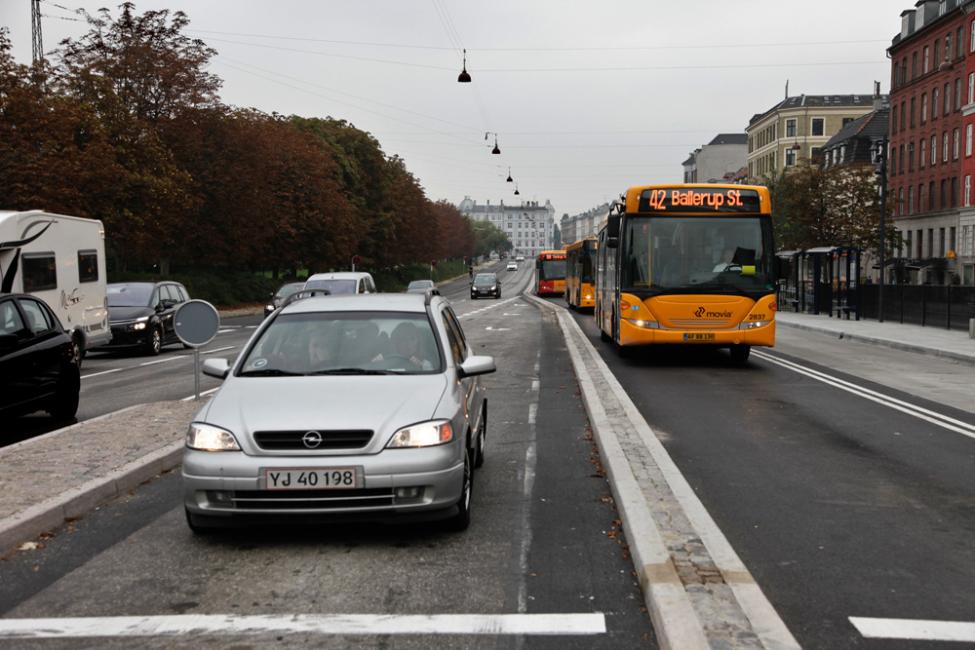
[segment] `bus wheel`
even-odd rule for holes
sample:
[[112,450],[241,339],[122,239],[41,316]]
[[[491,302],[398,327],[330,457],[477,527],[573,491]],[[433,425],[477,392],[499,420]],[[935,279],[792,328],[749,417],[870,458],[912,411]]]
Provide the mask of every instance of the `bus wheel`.
[[741,366],[746,364],[750,354],[750,345],[731,345],[730,350],[732,364]]
[[600,337],[601,341],[605,342],[609,342],[612,340],[610,336],[604,331],[600,328]]

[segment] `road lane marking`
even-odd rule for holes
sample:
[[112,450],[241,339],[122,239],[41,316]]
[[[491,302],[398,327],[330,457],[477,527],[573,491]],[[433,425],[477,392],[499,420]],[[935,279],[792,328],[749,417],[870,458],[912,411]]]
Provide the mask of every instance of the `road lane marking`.
[[81,376],[80,379],[85,379],[98,376],[112,373],[122,371],[124,368],[117,368],[113,369],[97,372],[86,375]]
[[920,640],[927,641],[975,642],[975,622],[940,621],[936,620],[880,618],[858,617],[849,617],[849,620],[864,638]]
[[[532,496],[536,473],[537,450],[536,435],[536,421],[538,406],[538,394],[535,393],[529,406],[528,415],[528,421],[529,443],[526,450],[524,467],[523,484],[522,528],[519,558],[520,570],[520,576],[517,601],[518,612],[524,614],[527,610],[528,603],[527,590],[527,577],[529,569],[529,555],[533,537],[533,531],[530,519],[531,514]],[[538,376],[540,364],[541,349],[536,352],[536,358],[534,366],[534,376]],[[524,645],[520,638],[517,644],[518,649]]]
[[[220,387],[219,386],[214,388],[203,391],[200,394],[201,397],[208,395],[217,391]],[[180,401],[192,401],[196,398],[195,394],[181,399]]]
[[217,334],[222,334],[236,331],[233,329],[221,329],[219,330],[218,330]]
[[909,415],[971,438],[975,440],[975,426],[951,417],[873,390],[793,362],[766,353],[753,350],[754,355],[769,362],[842,390]]
[[139,367],[149,366],[164,363],[174,360],[186,358],[186,355],[176,355],[161,359],[145,362],[138,364],[138,368]]
[[217,348],[212,350],[202,351],[200,355],[207,355],[228,350],[233,349],[238,346],[224,346],[226,347]]
[[210,635],[263,635],[274,634],[359,635],[369,636],[390,635],[483,635],[490,636],[513,635],[597,635],[606,633],[605,616],[601,613],[578,613],[574,614],[495,614],[382,615],[372,614],[186,615],[12,619],[0,619],[0,638],[13,639],[135,637],[168,637]]

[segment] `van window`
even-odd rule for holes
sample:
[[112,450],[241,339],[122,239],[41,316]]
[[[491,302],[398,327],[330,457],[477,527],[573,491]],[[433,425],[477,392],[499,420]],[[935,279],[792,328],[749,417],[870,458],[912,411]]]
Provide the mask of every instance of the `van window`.
[[79,282],[83,283],[88,282],[93,282],[98,280],[98,262],[97,251],[90,250],[86,251],[78,251],[78,262]]
[[56,264],[55,253],[44,253],[31,253],[23,255],[21,265],[23,273],[23,284],[25,293],[31,293],[39,291],[57,289]]

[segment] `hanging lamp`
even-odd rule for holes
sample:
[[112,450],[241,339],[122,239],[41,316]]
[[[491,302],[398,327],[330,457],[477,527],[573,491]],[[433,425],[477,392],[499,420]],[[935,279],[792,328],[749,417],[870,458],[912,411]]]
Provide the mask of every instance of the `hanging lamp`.
[[463,64],[462,71],[459,75],[457,81],[460,83],[469,83],[473,80],[470,75],[466,70],[466,48],[463,51]]

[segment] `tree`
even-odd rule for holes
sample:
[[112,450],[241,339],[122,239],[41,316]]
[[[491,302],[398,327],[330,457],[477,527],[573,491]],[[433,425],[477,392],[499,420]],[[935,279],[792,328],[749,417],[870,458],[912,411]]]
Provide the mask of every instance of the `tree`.
[[512,250],[513,246],[508,238],[507,234],[490,221],[484,220],[480,220],[471,222],[474,236],[474,255],[479,256],[486,256],[493,252],[502,253]]

